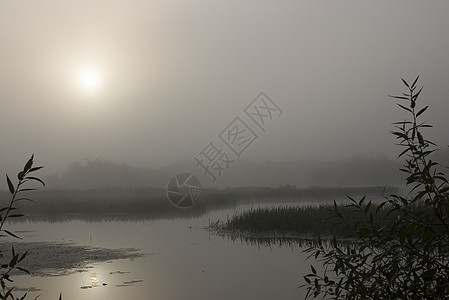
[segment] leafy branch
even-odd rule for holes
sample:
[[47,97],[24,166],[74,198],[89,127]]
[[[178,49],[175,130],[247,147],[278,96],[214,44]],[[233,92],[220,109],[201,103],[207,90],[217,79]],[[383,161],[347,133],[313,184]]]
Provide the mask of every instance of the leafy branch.
[[[12,205],[20,201],[34,201],[30,198],[21,196],[23,192],[36,190],[36,188],[26,188],[22,186],[28,182],[37,182],[45,187],[45,183],[37,177],[29,175],[43,168],[42,166],[37,167],[33,167],[34,161],[34,153],[24,166],[23,170],[18,173],[18,182],[15,187],[8,175],[6,177],[8,188],[12,196],[9,205],[0,209],[0,232],[3,232],[12,237],[18,239],[22,239],[18,236],[9,230],[4,229],[4,226],[7,219],[22,217],[22,214],[13,213],[17,208]],[[2,290],[0,293],[0,299],[6,299],[10,298],[14,300],[13,292],[13,288],[8,288],[6,282],[14,282],[10,277],[11,271],[15,269],[30,274],[28,270],[18,266],[21,261],[24,260],[28,253],[28,250],[24,254],[16,253],[13,245],[12,247],[12,259],[7,263],[2,263],[0,266],[0,283]],[[25,299],[26,294],[19,299],[21,300]],[[6,236],[3,233],[2,236]]]
[[416,89],[419,76],[410,84],[402,79],[407,91],[398,96],[390,96],[404,102],[396,104],[409,114],[411,118],[394,123],[395,130],[391,132],[399,140],[398,145],[403,148],[398,158],[405,157],[405,163],[400,170],[407,174],[406,185],[411,187],[407,195],[385,195],[381,204],[374,204],[370,201],[365,203],[365,196],[359,202],[349,196],[351,202],[348,206],[356,213],[361,215],[354,224],[339,212],[338,206],[334,204],[334,214],[348,228],[349,236],[353,242],[349,243],[340,243],[335,236],[330,243],[318,238],[314,245],[304,250],[323,265],[323,274],[319,274],[316,268],[311,265],[311,273],[303,277],[306,283],[302,286],[307,288],[307,297],[326,297],[352,299],[446,299],[449,292],[449,185],[445,174],[438,170],[439,164],[431,160],[431,154],[436,151],[435,144],[423,136],[424,129],[433,127],[420,119],[429,106],[417,108],[417,100],[424,88]]

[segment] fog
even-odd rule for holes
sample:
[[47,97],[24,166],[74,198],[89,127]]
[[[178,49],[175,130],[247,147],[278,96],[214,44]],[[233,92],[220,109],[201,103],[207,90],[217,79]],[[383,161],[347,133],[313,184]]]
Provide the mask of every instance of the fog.
[[[401,162],[384,156],[357,156],[344,160],[333,161],[311,160],[306,160],[291,162],[282,162],[268,161],[259,163],[241,159],[238,164],[231,168],[214,182],[210,177],[202,175],[190,161],[179,161],[161,168],[139,167],[134,167],[127,164],[119,164],[102,159],[78,161],[71,164],[63,173],[49,175],[44,178],[48,188],[53,189],[100,189],[123,188],[154,188],[159,189],[167,187],[168,179],[180,172],[191,172],[201,178],[202,187],[216,187],[221,188],[245,186],[250,187],[258,187],[267,186],[272,187],[293,186],[297,188],[335,186],[343,187],[358,186],[395,186],[404,189],[405,174],[399,171],[402,166]],[[443,150],[435,154],[435,159],[443,166],[449,166],[449,150]]]
[[[164,185],[173,172],[193,170],[211,185],[277,185],[281,184],[312,185],[383,184],[381,179],[395,176],[378,173],[370,179],[353,175],[346,181],[339,181],[338,171],[352,162],[360,163],[359,171],[378,159],[395,170],[395,159],[400,151],[390,133],[392,122],[405,119],[405,115],[387,95],[403,93],[401,78],[411,81],[419,74],[424,88],[420,101],[430,106],[424,118],[435,126],[427,136],[441,146],[447,145],[449,78],[448,1],[442,1],[242,1],[7,1],[0,1],[0,126],[1,148],[0,169],[9,175],[20,169],[31,154],[35,153],[37,163],[46,167],[43,173],[55,187],[79,181],[67,177],[76,164],[100,163],[113,166],[124,175],[120,178],[104,177],[111,180],[94,181],[94,185],[119,184],[120,180],[130,185]],[[209,180],[195,160],[211,141],[234,161],[217,181]],[[219,136],[238,117],[249,127],[257,138],[236,155]],[[262,91],[278,108],[262,129],[244,111]],[[94,79],[80,79],[83,67],[95,70]],[[367,158],[364,162],[356,161],[357,157]]]

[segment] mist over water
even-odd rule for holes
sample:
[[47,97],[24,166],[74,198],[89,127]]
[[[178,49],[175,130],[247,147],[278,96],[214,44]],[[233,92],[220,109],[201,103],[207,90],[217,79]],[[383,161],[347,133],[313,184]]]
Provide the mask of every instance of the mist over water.
[[[0,1],[0,169],[14,183],[0,185],[0,209],[8,205],[26,159],[34,152],[36,164],[46,166],[37,174],[46,184],[44,188],[35,179],[24,195],[37,201],[16,203],[19,211],[27,216],[3,224],[25,240],[0,239],[1,254],[8,254],[13,243],[22,251],[30,250],[31,275],[17,275],[17,291],[55,300],[61,291],[66,299],[121,299],[126,298],[189,299],[299,299],[305,292],[297,289],[309,267],[302,250],[307,241],[290,238],[218,235],[209,226],[228,220],[234,215],[264,207],[294,206],[305,207],[309,218],[314,208],[327,206],[333,200],[343,204],[347,195],[380,201],[383,192],[407,193],[396,140],[390,133],[394,122],[406,118],[389,96],[402,93],[402,78],[411,81],[419,75],[424,88],[419,101],[430,106],[425,116],[433,126],[424,135],[442,148],[432,156],[443,166],[449,166],[447,143],[449,79],[448,1],[393,1],[244,1],[123,1],[7,1]],[[195,205],[182,207],[182,200],[195,200],[193,191],[202,197]],[[194,185],[176,180],[191,176],[197,179]],[[318,213],[314,229],[327,220]]]
[[[446,117],[448,64],[446,57],[449,43],[444,30],[448,22],[445,14],[448,4],[444,1],[434,1],[431,6],[418,1],[374,2],[362,6],[356,1],[333,3],[306,1],[285,3],[252,1],[245,3],[235,1],[223,3],[204,1],[185,3],[181,1],[155,2],[136,1],[133,6],[125,1],[81,3],[72,0],[64,4],[54,0],[46,0],[32,3],[4,2],[0,5],[2,48],[0,55],[0,89],[2,153],[0,169],[12,174],[23,159],[35,152],[49,174],[64,172],[72,162],[101,159],[131,166],[158,168],[180,161],[190,161],[236,117],[244,117],[244,109],[263,91],[284,111],[264,131],[247,119],[243,119],[259,137],[239,158],[263,164],[268,161],[326,161],[347,160],[356,155],[396,157],[397,150],[389,133],[392,122],[404,118],[388,95],[401,92],[401,77],[412,81],[419,73],[424,87],[423,98],[430,107],[427,116],[436,126],[432,133],[435,142],[444,146],[448,121]],[[99,86],[92,90],[92,82]]]

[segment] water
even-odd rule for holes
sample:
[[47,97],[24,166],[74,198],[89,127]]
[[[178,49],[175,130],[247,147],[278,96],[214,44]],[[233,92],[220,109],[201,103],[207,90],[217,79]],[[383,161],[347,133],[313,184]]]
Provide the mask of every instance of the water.
[[[306,257],[299,246],[274,246],[268,247],[248,244],[239,240],[235,241],[210,234],[204,227],[208,226],[210,220],[225,219],[242,210],[249,209],[252,205],[243,205],[235,208],[211,212],[198,218],[184,219],[134,221],[106,221],[100,222],[72,221],[53,223],[46,222],[11,224],[9,228],[16,231],[23,231],[21,235],[26,242],[55,242],[72,243],[76,245],[110,248],[137,248],[145,255],[132,259],[122,259],[93,263],[87,271],[57,276],[33,276],[25,275],[15,276],[14,284],[20,287],[29,289],[27,300],[41,294],[40,299],[57,299],[61,291],[64,300],[75,299],[193,299],[300,299],[304,297],[305,290],[296,288],[303,283],[302,276],[309,272],[311,261],[305,261]],[[27,259],[33,260],[32,252]]]

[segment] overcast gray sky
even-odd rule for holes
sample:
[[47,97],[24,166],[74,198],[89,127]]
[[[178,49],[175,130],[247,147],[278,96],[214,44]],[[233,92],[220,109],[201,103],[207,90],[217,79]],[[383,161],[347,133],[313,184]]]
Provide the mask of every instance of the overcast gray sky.
[[[391,123],[405,116],[386,95],[402,93],[401,77],[411,81],[420,73],[424,87],[421,100],[432,106],[425,117],[437,126],[431,136],[440,144],[448,144],[449,48],[449,1],[280,1],[243,0],[207,1],[166,0],[162,1],[68,1],[54,0],[36,1],[0,0],[0,127],[1,147],[0,168],[10,173],[21,166],[31,153],[35,153],[38,163],[46,165],[48,171],[62,171],[71,161],[101,158],[132,165],[159,166],[178,160],[191,160],[212,140],[222,147],[218,135],[235,117],[241,116],[259,137],[241,154],[241,158],[257,161],[347,158],[357,154],[393,156],[399,152],[390,133]],[[262,90],[285,112],[278,118],[273,118],[264,132],[246,119],[243,110]]]

